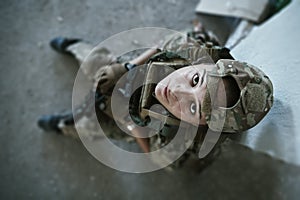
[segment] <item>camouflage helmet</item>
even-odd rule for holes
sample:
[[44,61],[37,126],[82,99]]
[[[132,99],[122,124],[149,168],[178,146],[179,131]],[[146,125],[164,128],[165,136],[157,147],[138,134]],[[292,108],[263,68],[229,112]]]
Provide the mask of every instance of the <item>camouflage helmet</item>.
[[[204,114],[209,128],[215,131],[219,131],[233,133],[244,131],[251,128],[261,121],[264,116],[268,113],[273,103],[273,87],[269,77],[264,74],[261,70],[256,67],[243,62],[229,59],[221,59],[216,63],[216,67],[207,76],[207,90],[201,110]],[[232,77],[240,90],[239,98],[235,104],[231,107],[217,107],[213,105],[212,100],[216,95],[220,82],[223,77]]]

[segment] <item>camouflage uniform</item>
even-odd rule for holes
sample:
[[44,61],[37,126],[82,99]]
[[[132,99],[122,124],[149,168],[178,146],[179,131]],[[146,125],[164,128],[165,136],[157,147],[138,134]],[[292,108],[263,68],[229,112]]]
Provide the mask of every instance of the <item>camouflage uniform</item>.
[[[158,74],[166,74],[165,72],[159,71],[151,72],[151,68],[158,67],[162,65],[171,66],[177,69],[181,67],[204,63],[216,63],[216,68],[208,74],[207,91],[201,111],[205,114],[208,126],[199,128],[198,132],[193,142],[189,147],[185,157],[191,153],[198,153],[201,146],[207,133],[207,127],[215,132],[238,133],[247,130],[251,128],[261,121],[271,108],[273,104],[273,87],[269,78],[261,70],[254,66],[246,63],[234,60],[226,48],[221,48],[217,46],[213,46],[209,43],[203,43],[188,37],[186,38],[182,35],[175,35],[163,45],[164,52],[159,53],[151,58],[148,65],[150,69],[148,73],[153,73],[146,77],[149,83],[158,78]],[[143,99],[139,104],[142,108],[136,109],[138,112],[134,113],[134,118],[139,123],[147,120],[147,115],[158,118],[166,124],[155,137],[151,138],[151,149],[155,150],[169,143],[177,132],[176,127],[176,122],[172,122],[175,117],[168,113],[168,117],[158,116],[150,112],[146,114],[142,113],[137,113],[145,108],[148,109],[151,107],[151,100],[145,104]],[[240,97],[233,107],[215,107],[212,103],[221,81],[223,77],[228,77],[232,77],[236,82],[240,91]],[[141,97],[142,99],[150,98],[154,90],[155,86],[148,86],[146,82]],[[217,143],[223,142],[227,135],[223,133]],[[187,141],[183,136],[182,142],[183,146]],[[174,147],[174,153],[179,146]]]
[[[71,53],[78,61],[81,66],[80,70],[81,69],[88,79],[94,86],[95,91],[101,78],[101,74],[105,68],[112,64],[118,65],[122,65],[121,62],[125,59],[117,58],[111,54],[109,50],[105,48],[95,47],[87,43],[83,42],[78,42],[68,47],[67,51]],[[202,44],[202,41],[212,41],[211,45],[215,45],[219,44],[217,37],[213,33],[203,30],[198,32],[190,31],[185,34],[176,34],[164,39],[165,42],[159,48],[164,51],[165,50],[171,51],[178,52],[182,51],[182,47],[186,45],[190,42],[192,42],[191,37],[199,39],[197,41]],[[89,107],[89,102],[95,98],[92,96],[88,95],[85,100],[76,110],[75,115],[79,115],[81,116],[76,118],[83,118],[79,120],[78,119],[77,128],[82,128],[86,132],[87,136],[92,138],[96,137],[97,133],[95,131],[95,124],[89,118],[89,112],[93,112],[93,108]],[[78,135],[70,116],[72,114],[68,114],[66,118],[61,119],[59,123],[59,127],[63,134],[72,136],[77,138]],[[111,109],[106,109],[102,110],[102,112],[100,108],[99,112],[107,114],[103,117],[105,122],[104,125],[112,122],[104,117],[108,116],[112,118]],[[107,131],[113,134],[109,135],[114,138],[122,138],[125,136],[120,136],[120,131],[117,130],[113,131]],[[137,56],[138,52],[123,57],[127,58],[126,59],[130,60]],[[122,72],[116,72],[115,81],[117,81],[121,75],[127,71],[125,70]],[[109,102],[109,94],[112,91],[105,91],[108,95],[104,95],[106,100],[105,103]],[[131,129],[136,125],[134,124],[126,124],[125,127]],[[203,57],[203,55],[198,54],[197,57]]]
[[[184,159],[192,153],[197,153],[206,135],[208,128],[217,131],[236,133],[246,130],[254,126],[265,116],[272,106],[273,100],[273,89],[271,81],[262,71],[255,67],[239,61],[234,61],[228,49],[219,47],[216,39],[212,36],[206,35],[206,39],[192,32],[185,34],[178,34],[171,36],[161,45],[162,52],[149,59],[149,66],[154,63],[180,63],[179,67],[210,62],[216,63],[216,68],[208,76],[207,93],[202,111],[206,114],[207,126],[199,128],[198,133],[188,151],[183,158]],[[76,43],[75,45],[71,45],[68,50],[82,63],[82,70],[93,83],[96,91],[100,80],[101,69],[111,64],[123,65],[117,62],[117,59],[107,49],[101,48],[96,48],[92,51],[92,47],[83,43]],[[234,107],[228,108],[213,108],[211,100],[215,93],[221,77],[230,76],[235,79],[241,92],[240,98]],[[80,115],[77,128],[82,128],[88,137],[94,138],[98,135],[95,131],[95,124],[89,124],[98,120],[89,120],[89,112],[94,110],[89,107],[89,100],[94,100],[94,97],[89,97],[77,110],[73,115]],[[166,145],[173,138],[177,127],[168,125],[163,127],[157,135],[151,138],[151,149],[154,150]],[[78,136],[73,123],[66,123],[66,119],[62,119],[58,125],[64,134],[69,135]],[[136,125],[135,123],[126,123],[126,117],[133,117],[137,124],[143,124],[143,118],[141,118],[140,113],[133,113],[132,116],[124,116],[122,123],[130,132]],[[112,117],[109,105],[102,109],[100,104],[95,106],[99,108],[98,118],[102,114]],[[123,134],[118,130],[108,131],[110,137],[117,138],[123,138],[127,134]],[[110,101],[109,91],[102,102],[106,103]],[[219,142],[222,142],[227,136],[222,134]],[[120,74],[116,73],[116,81],[125,71]],[[112,123],[110,127],[116,128],[111,120],[104,121]],[[134,104],[139,103],[139,94],[137,98]],[[151,91],[144,96],[151,97]],[[175,151],[179,147],[173,147]],[[90,76],[90,74],[95,74],[95,76]]]

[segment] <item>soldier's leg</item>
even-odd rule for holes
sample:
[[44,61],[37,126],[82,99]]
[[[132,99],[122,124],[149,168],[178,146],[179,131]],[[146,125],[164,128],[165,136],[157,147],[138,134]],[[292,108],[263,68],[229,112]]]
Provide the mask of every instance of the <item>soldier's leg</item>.
[[[74,126],[74,122],[72,113],[68,113],[70,114],[61,114],[47,115],[41,116],[38,120],[38,126],[42,129],[46,131],[52,131],[61,134],[65,134],[65,132],[63,128],[67,126],[70,127]],[[67,129],[66,133],[69,132]],[[71,128],[70,130],[72,130]]]
[[[91,113],[94,109],[90,101],[93,100],[92,92],[85,98],[84,102],[75,109],[74,112],[71,111],[67,113],[56,114],[52,115],[44,115],[38,119],[38,126],[42,129],[46,131],[50,131],[69,136],[76,138],[78,138],[78,134],[76,130],[77,128],[84,130],[84,137],[96,137],[97,135],[95,122],[97,122],[97,119],[92,119]],[[75,120],[76,118],[76,129],[75,126]]]
[[[50,43],[52,48],[56,51],[60,53],[72,55],[78,60],[79,64],[83,64],[81,68],[85,75],[92,81],[94,75],[98,69],[105,65],[110,64],[116,60],[107,49],[99,47],[95,48],[90,44],[79,39],[74,39],[59,37],[52,39]],[[38,126],[46,131],[53,131],[67,135],[77,136],[74,124],[74,119],[73,114],[77,116],[78,121],[85,121],[80,118],[85,119],[89,108],[86,108],[92,103],[88,102],[92,99],[90,94],[88,94],[83,103],[76,108],[76,113],[69,112],[69,114],[63,114],[49,115],[41,116],[38,120]],[[81,123],[82,127],[84,127],[85,122]]]
[[113,55],[111,53],[108,49],[102,47],[96,46],[93,45],[83,40],[74,38],[57,37],[53,39],[50,42],[51,47],[56,51],[60,53],[67,54],[74,56],[80,65],[82,65],[81,68],[83,72],[86,76],[92,80],[92,75],[94,75],[95,74],[97,70],[103,66],[111,64],[116,62],[116,57]]
[[109,65],[113,64],[117,62],[117,58],[106,48],[97,46],[93,48],[92,47],[92,46],[86,43],[80,42],[73,45],[72,45],[68,48],[70,52],[72,52],[77,59],[81,65],[80,67],[82,71],[90,80],[95,81],[94,79],[95,74],[102,68]]
[[70,45],[66,48],[66,51],[70,53],[76,58],[80,65],[84,62],[84,60],[91,52],[93,48],[94,47],[90,44],[86,42],[82,41],[79,41],[75,43]]

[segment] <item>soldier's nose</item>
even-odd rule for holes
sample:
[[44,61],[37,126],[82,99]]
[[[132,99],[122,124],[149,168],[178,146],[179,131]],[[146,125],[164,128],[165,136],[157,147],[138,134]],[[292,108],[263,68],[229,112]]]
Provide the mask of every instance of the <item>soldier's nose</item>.
[[192,91],[190,90],[186,87],[182,85],[176,85],[176,88],[175,86],[172,92],[175,94],[180,95],[187,95],[191,94]]

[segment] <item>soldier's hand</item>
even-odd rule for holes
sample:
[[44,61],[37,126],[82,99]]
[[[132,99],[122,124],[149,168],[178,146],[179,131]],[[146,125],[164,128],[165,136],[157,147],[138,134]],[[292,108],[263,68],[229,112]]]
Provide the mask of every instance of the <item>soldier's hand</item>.
[[95,83],[94,88],[96,89],[100,89],[101,93],[110,95],[109,94],[113,88],[116,83],[127,70],[125,68],[123,64],[117,63],[115,63],[110,65],[104,66],[98,70],[94,78],[95,79]]

